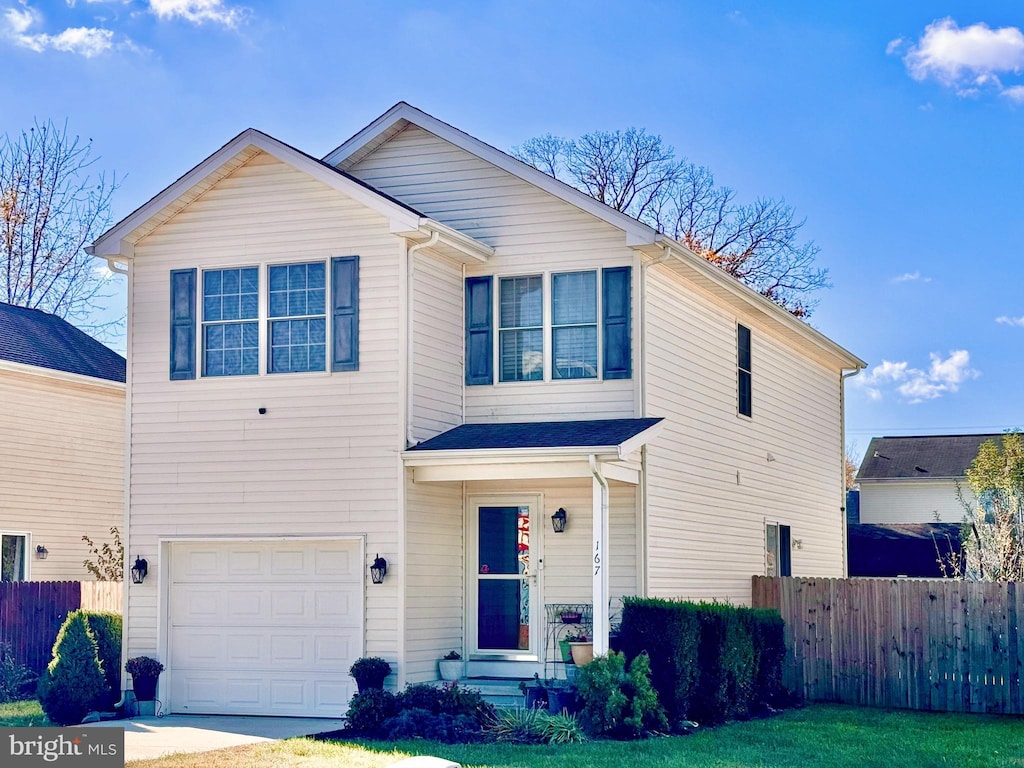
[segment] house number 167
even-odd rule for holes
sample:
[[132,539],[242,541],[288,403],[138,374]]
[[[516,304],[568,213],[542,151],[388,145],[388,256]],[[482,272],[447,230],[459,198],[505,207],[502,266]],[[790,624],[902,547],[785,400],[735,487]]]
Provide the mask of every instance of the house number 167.
[[595,541],[594,556],[594,575],[597,576],[600,571],[601,567],[600,541]]

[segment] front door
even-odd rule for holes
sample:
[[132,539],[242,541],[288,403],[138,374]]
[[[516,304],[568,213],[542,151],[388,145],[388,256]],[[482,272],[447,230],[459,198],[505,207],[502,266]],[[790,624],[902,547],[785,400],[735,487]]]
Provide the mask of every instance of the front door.
[[537,647],[536,542],[532,540],[535,503],[496,503],[482,500],[470,505],[472,540],[470,606],[471,652],[479,658],[515,660],[537,660]]

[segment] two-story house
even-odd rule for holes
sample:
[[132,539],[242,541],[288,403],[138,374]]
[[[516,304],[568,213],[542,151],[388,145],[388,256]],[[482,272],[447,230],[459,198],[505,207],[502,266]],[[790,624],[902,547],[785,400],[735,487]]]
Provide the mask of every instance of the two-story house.
[[253,129],[243,132],[99,238],[93,252],[127,268],[130,288],[128,548],[149,563],[148,577],[128,590],[125,652],[157,654],[167,664],[160,695],[170,712],[339,714],[353,691],[347,666],[359,655],[384,655],[396,669],[394,684],[437,679],[437,659],[452,648],[464,651],[472,674],[529,677],[549,660],[548,606],[577,603],[592,610],[595,651],[603,651],[618,597],[635,594],[749,602],[753,573],[844,575],[843,374],[864,367],[861,360],[673,240],[402,102],[320,161]]
[[111,541],[110,528],[124,523],[125,359],[112,350],[63,319],[40,310],[0,303],[0,581],[79,581],[92,579],[82,564],[91,555],[82,537],[87,534],[98,546]]

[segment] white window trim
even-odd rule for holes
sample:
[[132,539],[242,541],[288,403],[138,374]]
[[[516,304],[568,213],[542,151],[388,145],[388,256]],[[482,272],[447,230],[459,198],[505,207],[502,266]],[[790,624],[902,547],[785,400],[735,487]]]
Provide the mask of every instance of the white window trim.
[[[737,319],[735,322],[733,337],[734,342],[735,400],[735,411],[738,418],[749,421],[753,421],[753,375],[752,370],[754,341],[753,328]],[[751,415],[740,412],[739,372],[742,370],[749,374],[751,383],[750,390]],[[742,369],[740,365],[739,330],[741,326],[746,328],[750,335],[750,347],[751,367],[748,369]]]
[[[197,265],[196,294],[197,322],[195,371],[197,379],[207,381],[250,379],[261,377],[279,378],[328,376],[332,374],[331,358],[333,325],[330,318],[330,311],[333,287],[331,269],[333,255],[317,258],[307,258],[222,265],[222,264]],[[325,369],[321,371],[289,372],[269,373],[270,322],[274,320],[303,319],[289,317],[271,318],[269,310],[270,293],[269,284],[269,270],[271,266],[323,263],[325,267],[325,311],[324,316],[326,325],[325,342]],[[204,328],[206,324],[204,309],[203,281],[205,272],[252,268],[258,269],[257,315],[255,319],[227,322],[258,322],[258,366],[256,374],[209,376],[204,373]],[[216,325],[222,321],[210,321]]]
[[25,538],[24,563],[24,571],[22,581],[31,581],[31,570],[32,560],[35,553],[32,544],[32,533],[27,531],[6,530],[0,530],[0,537],[5,536],[20,536]]
[[[494,299],[492,303],[492,325],[494,329],[494,338],[492,346],[492,365],[494,386],[516,386],[545,384],[564,385],[599,382],[603,381],[603,353],[604,345],[603,312],[603,269],[599,267],[574,269],[514,272],[495,274]],[[554,275],[581,273],[594,271],[596,279],[597,376],[584,378],[553,378],[553,297],[552,288]],[[543,365],[542,378],[538,380],[521,380],[501,381],[501,336],[502,328],[500,322],[501,285],[502,279],[540,276],[542,289],[542,351]]]

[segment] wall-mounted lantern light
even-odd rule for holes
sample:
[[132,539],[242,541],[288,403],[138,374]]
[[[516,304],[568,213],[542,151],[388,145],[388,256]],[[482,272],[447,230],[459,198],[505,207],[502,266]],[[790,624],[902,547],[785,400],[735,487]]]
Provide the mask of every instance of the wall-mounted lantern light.
[[37,559],[41,560],[45,560],[48,556],[48,551],[46,547],[42,545],[37,545],[36,550],[36,555]]
[[559,508],[551,517],[553,529],[555,533],[561,533],[565,531],[567,519],[567,514],[564,508]]
[[131,570],[131,579],[134,584],[142,584],[148,572],[148,562],[144,559],[138,556]]
[[382,584],[387,571],[387,561],[378,554],[370,568],[371,579],[373,584]]

